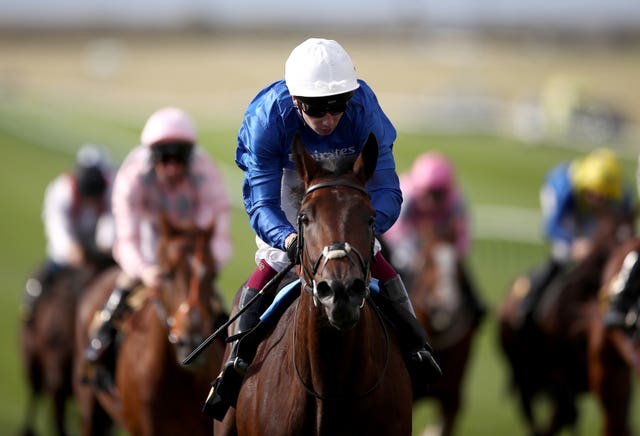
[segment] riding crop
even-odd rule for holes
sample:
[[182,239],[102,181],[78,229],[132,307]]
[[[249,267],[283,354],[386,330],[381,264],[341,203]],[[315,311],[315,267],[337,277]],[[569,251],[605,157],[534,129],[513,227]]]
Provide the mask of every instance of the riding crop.
[[232,323],[263,295],[268,290],[282,279],[283,276],[287,274],[296,263],[291,261],[284,269],[277,274],[250,300],[233,316],[208,337],[199,345],[183,360],[182,365],[189,365],[194,359],[198,357],[205,348],[223,332],[227,329],[230,324]]

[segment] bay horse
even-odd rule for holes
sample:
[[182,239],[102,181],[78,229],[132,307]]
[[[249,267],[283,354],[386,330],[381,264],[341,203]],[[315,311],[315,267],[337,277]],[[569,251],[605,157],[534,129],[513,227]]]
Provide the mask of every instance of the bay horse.
[[[537,312],[535,325],[523,323],[519,316],[521,303],[530,283],[532,272],[517,278],[512,284],[500,308],[499,315],[499,334],[500,344],[511,372],[512,386],[518,395],[520,408],[530,435],[556,435],[565,428],[575,429],[579,415],[577,400],[579,396],[589,392],[588,365],[588,353],[589,331],[594,321],[593,306],[597,301],[605,266],[612,252],[633,234],[633,215],[605,214],[598,218],[597,231],[590,251],[583,260],[567,268],[549,286]],[[548,422],[543,423],[536,419],[534,404],[540,398],[546,398],[551,404],[551,415]]]
[[631,265],[624,265],[628,254],[637,252],[640,248],[640,237],[634,237],[614,251],[606,263],[598,301],[592,301],[587,310],[591,317],[588,332],[588,363],[589,387],[599,403],[604,416],[602,434],[608,436],[631,436],[631,410],[633,387],[633,373],[640,378],[640,321],[636,318],[635,325],[631,325],[628,330],[620,328],[605,328],[603,321],[604,312],[608,309],[613,290],[622,285],[617,281]]
[[449,436],[455,433],[455,428],[463,403],[463,388],[467,367],[478,326],[460,288],[469,278],[454,243],[453,234],[445,229],[436,229],[433,225],[425,224],[417,232],[416,236],[420,242],[420,255],[415,257],[415,263],[411,269],[411,284],[408,290],[416,315],[428,334],[435,357],[442,369],[442,376],[422,391],[414,393],[414,401],[430,398],[434,399],[439,407],[440,422],[438,433],[442,436]]
[[366,181],[373,175],[378,157],[376,138],[370,135],[357,159],[344,170],[328,171],[306,151],[298,133],[292,144],[293,160],[306,189],[298,211],[301,264],[297,270],[302,286],[300,296],[292,303],[258,347],[255,357],[244,378],[235,407],[230,408],[222,421],[215,421],[215,435],[343,435],[366,434],[410,435],[412,423],[411,409],[412,393],[411,381],[394,331],[371,300],[369,292],[370,268],[373,254],[375,213],[365,186]]
[[26,436],[35,434],[34,425],[38,405],[41,399],[51,399],[52,415],[52,427],[57,435],[62,436],[67,434],[66,412],[68,404],[73,395],[72,382],[72,365],[74,350],[75,313],[78,298],[88,284],[103,271],[115,263],[111,257],[97,253],[86,253],[86,259],[82,266],[78,267],[65,266],[56,272],[50,283],[45,279],[47,266],[43,263],[27,282],[25,292],[42,292],[34,304],[33,311],[19,328],[19,341],[28,389],[28,400],[25,417],[21,433]]
[[222,344],[214,344],[187,368],[181,364],[185,357],[207,336],[227,319],[219,294],[214,284],[217,274],[209,242],[213,233],[213,225],[206,229],[200,229],[193,225],[173,225],[162,218],[157,253],[158,264],[163,272],[163,281],[158,289],[140,289],[132,293],[129,304],[136,309],[120,324],[117,351],[113,357],[114,387],[110,392],[81,383],[83,367],[83,353],[88,343],[88,332],[95,313],[101,308],[114,286],[120,271],[119,266],[106,272],[81,302],[78,315],[78,328],[76,332],[77,349],[74,385],[81,416],[83,435],[109,434],[113,421],[133,436],[149,436],[187,434],[191,436],[212,434],[213,421],[200,412],[200,404],[207,393],[209,380],[221,365],[224,348]]

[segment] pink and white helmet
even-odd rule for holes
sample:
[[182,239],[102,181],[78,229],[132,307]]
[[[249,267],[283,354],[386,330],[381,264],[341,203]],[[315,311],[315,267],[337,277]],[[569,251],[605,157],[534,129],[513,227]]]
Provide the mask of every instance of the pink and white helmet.
[[197,140],[197,134],[195,125],[191,118],[181,109],[173,107],[168,107],[159,110],[152,114],[146,123],[141,134],[141,144],[148,146],[152,146],[159,143],[173,141],[195,143]]
[[419,156],[414,163],[411,172],[411,177],[413,188],[418,192],[424,193],[431,190],[440,189],[450,192],[454,186],[455,174],[454,168],[446,157],[436,152],[428,152]]

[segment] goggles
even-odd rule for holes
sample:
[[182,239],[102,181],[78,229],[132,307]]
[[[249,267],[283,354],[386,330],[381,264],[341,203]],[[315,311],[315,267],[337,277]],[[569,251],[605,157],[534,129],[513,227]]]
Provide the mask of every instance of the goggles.
[[180,141],[178,142],[171,142],[155,144],[151,148],[152,160],[155,165],[160,163],[165,164],[171,162],[182,164],[187,164],[191,156],[193,148],[193,143]]
[[322,118],[328,113],[335,116],[345,112],[348,106],[348,103],[354,93],[353,91],[329,97],[297,97],[298,104],[301,110],[310,117],[317,118]]

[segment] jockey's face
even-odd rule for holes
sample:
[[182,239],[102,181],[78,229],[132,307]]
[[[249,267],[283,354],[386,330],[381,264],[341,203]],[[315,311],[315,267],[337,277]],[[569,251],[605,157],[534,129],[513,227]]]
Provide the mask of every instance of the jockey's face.
[[193,149],[193,144],[189,142],[179,141],[170,141],[153,145],[151,149],[151,156],[157,177],[160,182],[171,187],[180,184],[185,178],[188,172],[189,164]]
[[171,187],[179,185],[183,181],[184,181],[188,173],[188,164],[184,162],[173,160],[166,161],[155,163],[155,169],[156,175],[159,181]]
[[595,212],[604,212],[611,207],[611,201],[604,197],[596,193],[588,191],[582,192],[582,200],[585,205],[591,210]]
[[[299,110],[306,124],[316,133],[321,136],[326,136],[332,134],[344,113],[342,112],[333,113],[328,111],[320,116],[312,116],[308,114],[303,110]],[[293,100],[295,105],[300,108],[298,101],[294,95]]]
[[446,189],[442,188],[436,189],[430,189],[421,196],[417,197],[416,205],[418,209],[426,212],[429,211],[436,211],[441,209],[445,205],[447,197],[447,193]]

